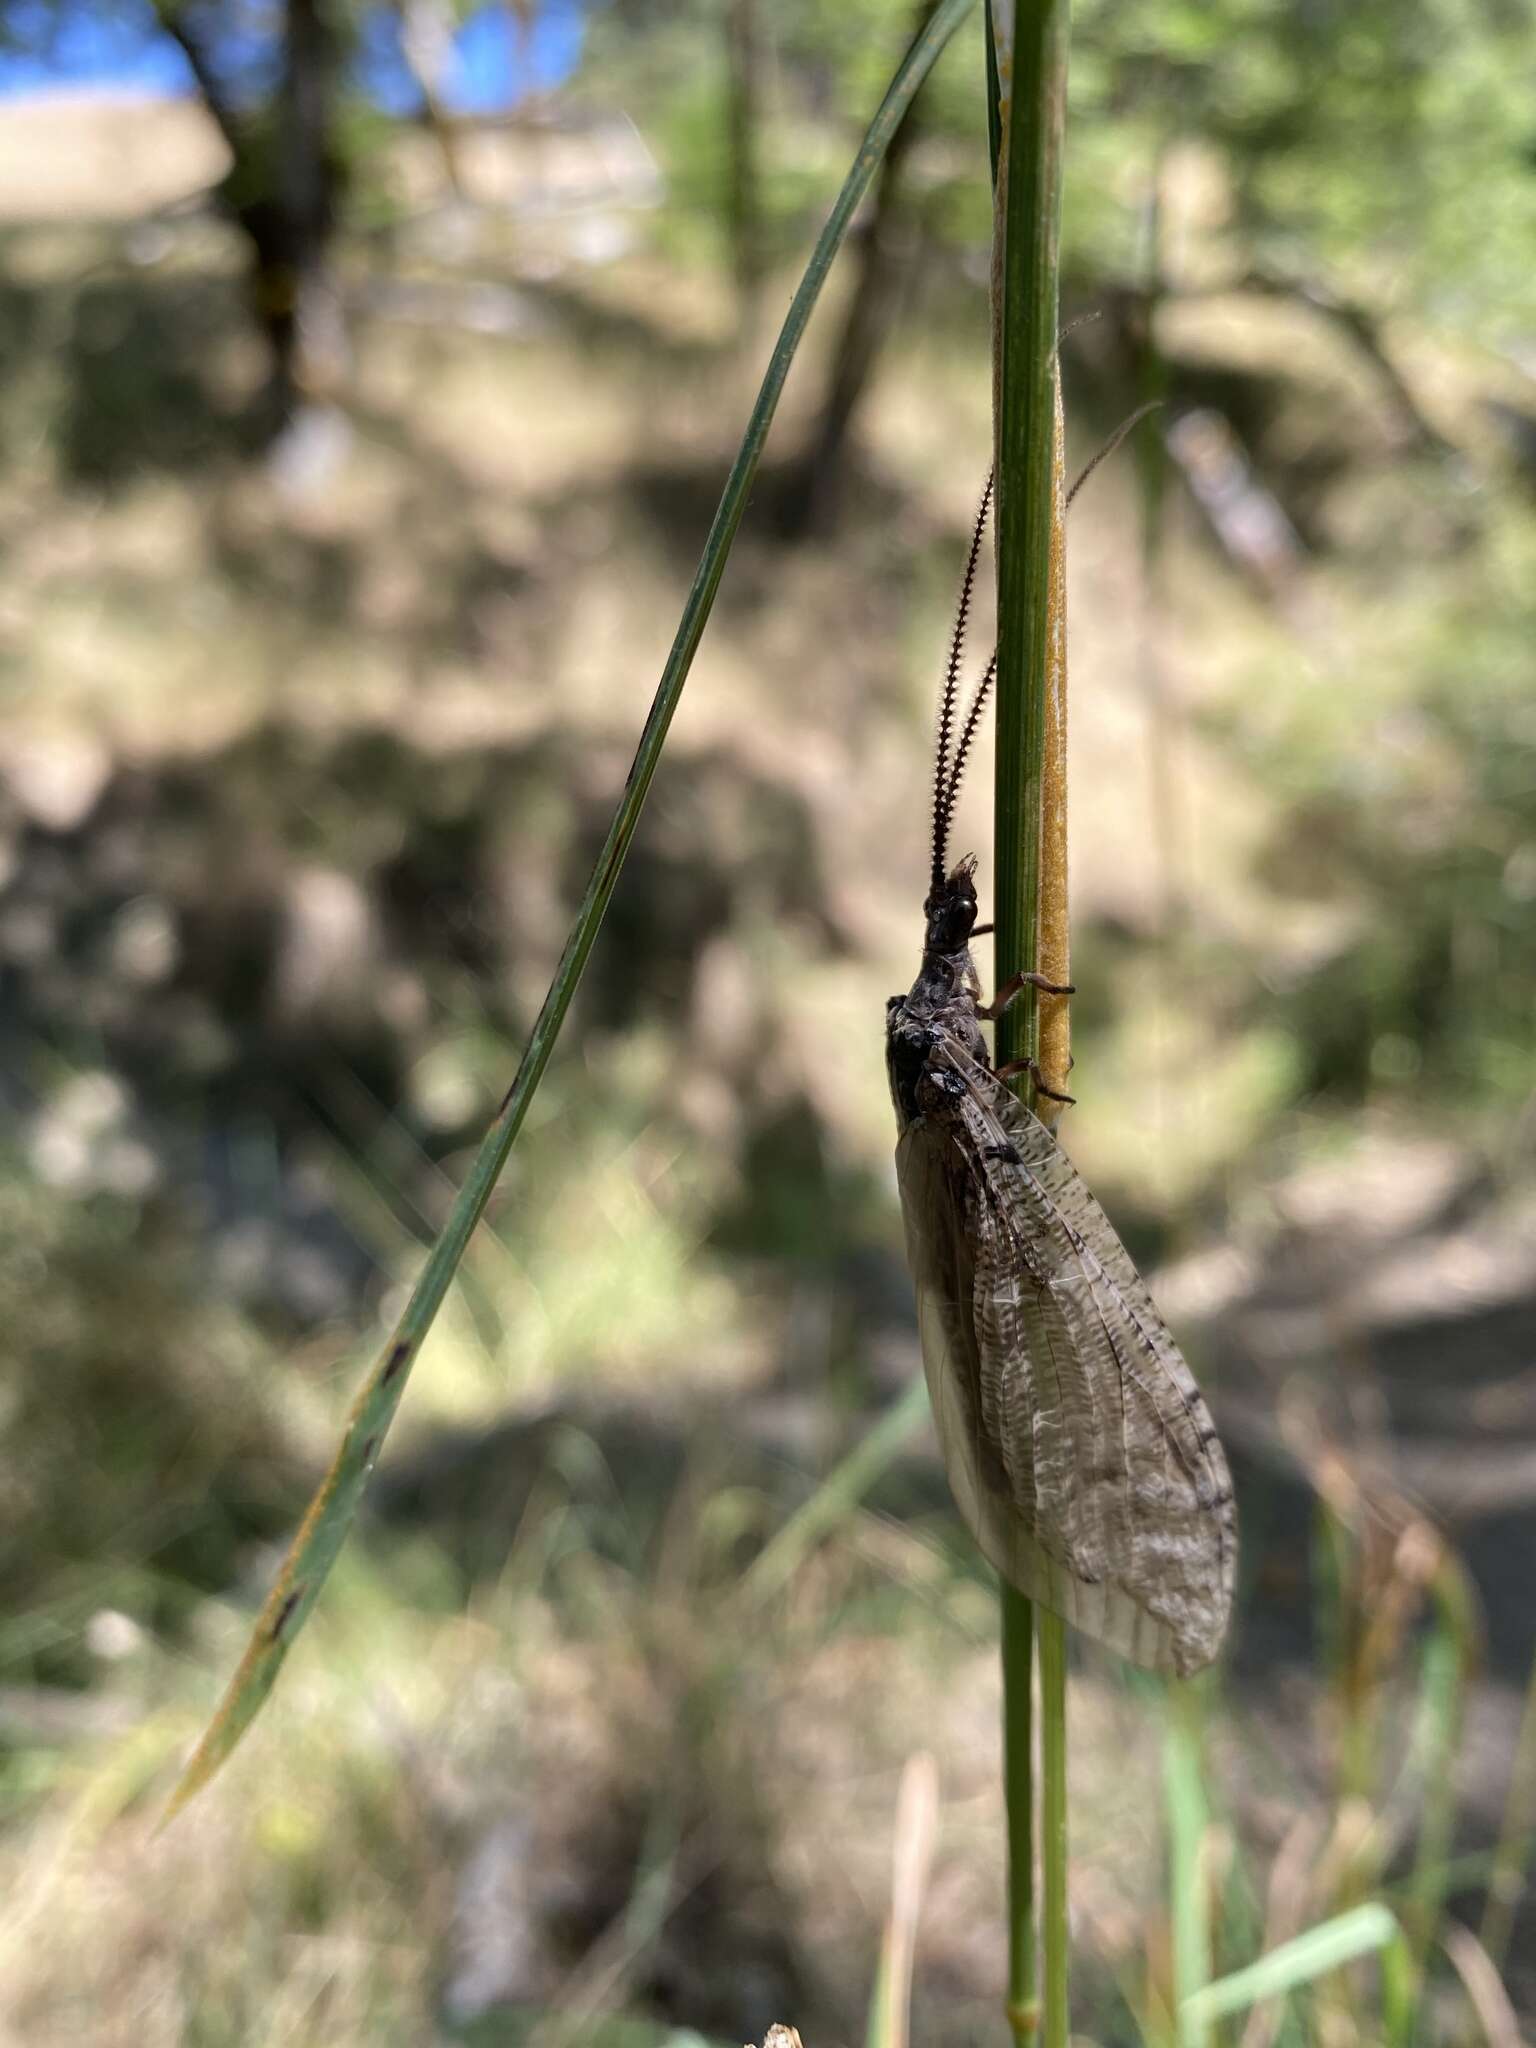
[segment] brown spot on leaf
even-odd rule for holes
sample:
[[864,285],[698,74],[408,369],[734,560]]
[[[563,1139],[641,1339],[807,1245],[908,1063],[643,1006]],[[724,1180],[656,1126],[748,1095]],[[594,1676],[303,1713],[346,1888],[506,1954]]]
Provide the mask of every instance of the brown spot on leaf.
[[279,1641],[303,1597],[303,1587],[296,1587],[287,1594],[272,1624],[270,1633],[272,1642]]

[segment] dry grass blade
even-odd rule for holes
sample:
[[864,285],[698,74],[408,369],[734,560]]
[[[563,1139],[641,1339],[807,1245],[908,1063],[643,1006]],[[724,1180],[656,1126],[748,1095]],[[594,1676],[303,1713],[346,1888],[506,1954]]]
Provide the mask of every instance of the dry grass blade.
[[[1048,980],[1063,986],[1071,981],[1068,888],[1068,794],[1067,771],[1068,717],[1065,454],[1063,409],[1059,370],[1055,374],[1052,478],[1053,516],[1050,535],[1041,837],[1041,879],[1038,968]],[[1045,996],[1041,1000],[1039,1047],[1040,1070],[1047,1087],[1061,1094],[1068,1092],[1071,1063],[1070,998]],[[1065,1105],[1042,1093],[1036,1104],[1036,1114],[1050,1127],[1057,1121]]]
[[1490,2048],[1522,2048],[1523,2038],[1517,2015],[1493,1961],[1477,1937],[1458,1922],[1446,1920],[1440,1931],[1441,1944],[1458,1974]]
[[903,1771],[898,1795],[893,1850],[892,1904],[883,1939],[879,1971],[867,2032],[867,2048],[909,2048],[910,2004],[918,1923],[932,1860],[938,1817],[938,1774],[933,1758],[925,1752],[910,1758]]

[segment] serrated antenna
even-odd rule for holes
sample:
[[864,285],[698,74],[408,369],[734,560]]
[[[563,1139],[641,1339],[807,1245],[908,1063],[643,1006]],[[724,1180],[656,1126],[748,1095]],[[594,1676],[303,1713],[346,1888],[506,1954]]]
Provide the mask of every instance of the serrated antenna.
[[997,657],[995,651],[981,677],[961,730],[942,804],[942,823],[940,827],[940,849],[947,843],[948,831],[958,797],[963,770],[968,752],[976,734],[996,673]]
[[[992,493],[993,479],[989,474],[967,567],[955,635],[952,642],[940,717],[939,756],[936,771],[934,810],[934,883],[942,882],[949,829],[957,802],[964,765],[995,679],[997,657],[995,651],[979,682],[950,760],[949,750],[954,721],[962,640],[984,525]],[[1086,481],[1148,414],[1158,409],[1160,401],[1154,401],[1133,411],[1085,467],[1064,497],[1068,508]]]
[[[975,522],[961,589],[941,696],[936,751],[933,817],[933,850],[932,881],[936,888],[944,881],[947,834],[957,786],[950,772],[950,744],[956,715],[959,678],[967,622],[993,490],[994,473],[990,470]],[[977,709],[974,704],[966,726],[970,726]],[[963,755],[957,755],[956,767]]]

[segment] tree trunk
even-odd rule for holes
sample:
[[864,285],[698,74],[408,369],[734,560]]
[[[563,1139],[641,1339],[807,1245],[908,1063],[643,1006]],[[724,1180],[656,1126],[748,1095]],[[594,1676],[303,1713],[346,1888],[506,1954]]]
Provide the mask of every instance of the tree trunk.
[[221,205],[248,242],[251,309],[271,351],[264,425],[270,438],[281,432],[304,401],[335,397],[349,361],[341,302],[329,256],[343,174],[333,143],[338,69],[337,41],[318,0],[288,0],[284,20],[282,73],[269,120],[237,108],[229,101],[202,30],[183,5],[163,6],[159,19],[184,50],[204,101],[232,153],[233,164],[220,189]]
[[274,280],[290,294],[282,326],[274,329],[277,396],[285,418],[301,403],[335,399],[349,365],[344,314],[330,253],[342,176],[333,141],[338,64],[336,41],[320,0],[287,0],[284,66],[279,101],[276,195],[285,234],[286,277]]

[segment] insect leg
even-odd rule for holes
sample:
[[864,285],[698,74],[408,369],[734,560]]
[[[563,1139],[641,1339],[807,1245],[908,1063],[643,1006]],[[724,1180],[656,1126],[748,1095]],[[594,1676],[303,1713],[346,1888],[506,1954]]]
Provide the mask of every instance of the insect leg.
[[1075,1097],[1049,1087],[1042,1079],[1038,1062],[1030,1056],[1008,1062],[995,1070],[996,1078],[1004,1082],[1027,1072],[1034,1079],[1037,1093],[1055,1101],[1071,1104],[1077,1102]]
[[1068,996],[1076,993],[1074,985],[1055,984],[1036,972],[1023,970],[1013,976],[998,992],[990,1004],[977,1006],[978,1017],[992,1021],[997,1020],[1025,986],[1031,986],[1043,993],[1060,996]]

